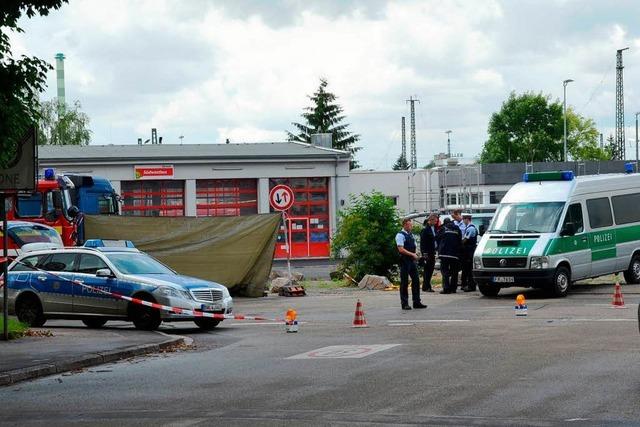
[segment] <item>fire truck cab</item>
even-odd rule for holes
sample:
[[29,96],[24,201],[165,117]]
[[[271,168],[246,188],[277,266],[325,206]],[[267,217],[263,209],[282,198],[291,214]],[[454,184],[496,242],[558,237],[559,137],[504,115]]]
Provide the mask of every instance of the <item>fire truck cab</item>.
[[79,209],[71,203],[70,191],[75,186],[69,178],[61,175],[56,176],[53,169],[46,169],[44,179],[38,180],[36,192],[30,193],[16,193],[7,198],[7,216],[9,220],[19,220],[44,224],[54,228],[61,236],[65,246],[75,246],[77,242],[77,225],[75,220],[79,213]]

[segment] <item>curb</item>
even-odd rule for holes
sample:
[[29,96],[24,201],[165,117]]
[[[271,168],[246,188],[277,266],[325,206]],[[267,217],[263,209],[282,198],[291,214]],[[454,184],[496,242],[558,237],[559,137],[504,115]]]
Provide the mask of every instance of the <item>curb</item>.
[[56,363],[47,363],[30,367],[7,371],[0,373],[0,387],[5,386],[12,385],[20,382],[80,369],[117,361],[133,357],[156,353],[177,344],[185,344],[187,340],[183,337],[176,338],[167,340],[157,344],[147,344],[115,350],[87,354]]

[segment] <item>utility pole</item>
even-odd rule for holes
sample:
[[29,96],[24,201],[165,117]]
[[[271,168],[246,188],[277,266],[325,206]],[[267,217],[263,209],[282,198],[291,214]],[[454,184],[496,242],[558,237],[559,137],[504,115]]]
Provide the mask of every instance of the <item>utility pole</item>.
[[567,126],[566,103],[566,88],[568,83],[573,82],[573,79],[567,79],[563,81],[563,108],[564,122],[563,145],[563,161],[566,162],[568,161],[567,154]]
[[401,119],[401,138],[402,146],[401,155],[405,160],[406,161],[407,160],[406,151],[406,138],[405,123],[405,119],[404,115]]
[[450,130],[445,131],[445,132],[447,135],[447,158],[451,158],[451,151],[450,134],[453,132]]
[[409,100],[405,101],[410,104],[410,119],[411,133],[410,137],[411,141],[410,142],[411,146],[410,147],[411,152],[410,169],[417,169],[416,137],[415,126],[415,102],[421,102],[416,98],[410,96]]
[[625,160],[625,153],[624,102],[623,65],[622,52],[629,49],[629,47],[617,50],[616,82],[616,133],[613,160]]
[[636,173],[640,172],[639,171],[638,166],[639,168],[639,145],[638,124],[638,117],[640,114],[640,112],[636,112],[635,115],[635,125],[636,145]]

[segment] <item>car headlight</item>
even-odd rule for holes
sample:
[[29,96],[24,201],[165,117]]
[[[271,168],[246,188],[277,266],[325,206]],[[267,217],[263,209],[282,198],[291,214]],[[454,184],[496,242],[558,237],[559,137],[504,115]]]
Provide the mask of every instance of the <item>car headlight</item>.
[[474,269],[478,269],[482,268],[482,264],[481,257],[474,257]]
[[162,295],[172,297],[180,298],[180,297],[184,298],[184,296],[177,290],[173,288],[169,287],[160,287],[155,291]]
[[531,257],[531,261],[530,266],[531,269],[544,269],[548,268],[549,264],[549,260],[547,256],[543,256],[539,257]]

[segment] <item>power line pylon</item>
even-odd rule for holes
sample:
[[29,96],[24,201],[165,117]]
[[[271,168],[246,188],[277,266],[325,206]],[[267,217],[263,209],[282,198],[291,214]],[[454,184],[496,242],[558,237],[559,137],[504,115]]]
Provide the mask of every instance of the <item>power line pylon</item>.
[[402,148],[401,155],[405,160],[407,159],[406,154],[406,139],[405,122],[405,118],[404,115],[401,119],[401,136]]
[[614,160],[625,160],[625,131],[624,108],[623,62],[622,57],[622,52],[630,48],[626,48],[617,50],[616,82],[616,133],[613,157]]
[[410,169],[416,169],[417,167],[416,139],[415,124],[415,102],[421,102],[416,98],[410,96],[409,100],[405,101],[410,104],[410,124],[411,128],[410,141],[411,158],[410,163]]

